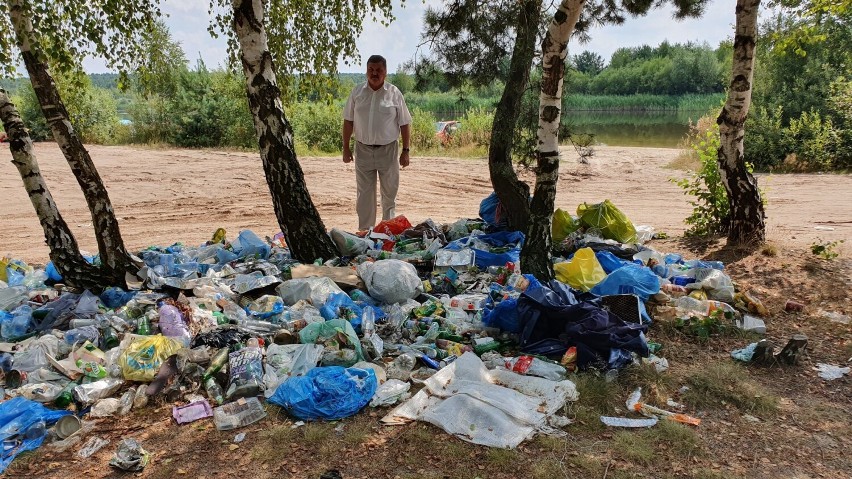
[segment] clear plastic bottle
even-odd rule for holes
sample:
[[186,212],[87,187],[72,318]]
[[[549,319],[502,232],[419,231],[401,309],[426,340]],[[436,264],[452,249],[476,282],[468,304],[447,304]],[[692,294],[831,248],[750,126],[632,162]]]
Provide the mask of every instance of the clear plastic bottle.
[[91,326],[78,327],[67,331],[64,336],[64,339],[67,344],[72,346],[79,343],[82,343],[88,340],[94,344],[97,344],[100,337],[100,334],[97,327],[89,325]]
[[204,385],[209,399],[217,405],[221,405],[224,400],[224,394],[223,390],[213,377],[211,377],[205,380]]
[[394,360],[389,366],[387,370],[387,375],[388,379],[397,379],[403,381],[408,381],[412,370],[413,370],[416,363],[416,357],[409,353],[404,353],[395,358]]
[[536,358],[531,356],[521,356],[513,358],[507,358],[506,363],[507,369],[520,374],[535,376],[557,381],[565,379],[567,372],[563,366]]
[[362,320],[361,329],[364,337],[367,338],[375,333],[375,313],[372,307],[366,307],[363,312],[362,316]]

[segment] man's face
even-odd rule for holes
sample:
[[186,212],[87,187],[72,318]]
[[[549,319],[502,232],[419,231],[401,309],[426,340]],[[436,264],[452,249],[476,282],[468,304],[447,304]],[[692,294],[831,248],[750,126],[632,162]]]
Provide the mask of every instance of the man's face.
[[368,83],[371,88],[375,90],[382,86],[386,77],[386,67],[382,63],[379,62],[375,63],[367,63],[367,75]]

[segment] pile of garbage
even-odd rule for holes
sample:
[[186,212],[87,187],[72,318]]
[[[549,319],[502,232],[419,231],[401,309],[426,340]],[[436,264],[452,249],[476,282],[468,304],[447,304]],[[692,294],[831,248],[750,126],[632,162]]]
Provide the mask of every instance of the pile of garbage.
[[[553,223],[558,255],[554,265],[557,279],[545,284],[520,271],[519,258],[525,235],[500,229],[492,196],[483,201],[482,218],[440,225],[429,220],[414,226],[402,215],[359,235],[335,229],[329,233],[343,256],[318,264],[300,264],[291,258],[282,234],[263,239],[246,229],[230,242],[221,228],[202,246],[149,247],[137,255],[143,264],[138,283],[99,292],[69,290],[51,263],[44,270],[7,258],[0,266],[0,363],[4,378],[0,408],[1,472],[18,453],[39,447],[47,438],[69,447],[82,441],[86,419],[125,415],[155,400],[174,404],[173,416],[178,425],[210,417],[220,431],[244,427],[266,417],[263,401],[278,405],[297,420],[333,420],[351,416],[365,407],[395,406],[381,421],[387,425],[422,419],[469,442],[511,448],[537,433],[558,434],[567,421],[556,413],[579,395],[567,374],[589,368],[614,371],[639,361],[664,369],[667,361],[653,354],[661,347],[646,338],[652,317],[668,317],[699,329],[712,319],[759,331],[765,326],[755,315],[766,314],[757,298],[736,291],[721,263],[689,260],[642,246],[653,234],[651,227],[636,227],[608,201],[597,205],[579,205],[577,217],[558,210]],[[125,441],[111,464],[135,471],[147,464],[148,454],[136,441]],[[92,436],[77,453],[89,456],[107,443]]]

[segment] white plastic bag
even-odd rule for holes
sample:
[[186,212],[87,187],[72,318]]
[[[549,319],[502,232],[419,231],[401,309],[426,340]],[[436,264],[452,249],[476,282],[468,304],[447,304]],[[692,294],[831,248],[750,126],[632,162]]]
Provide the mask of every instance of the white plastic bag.
[[384,303],[399,303],[417,297],[423,290],[423,286],[415,268],[412,264],[397,260],[390,259],[386,260],[380,260],[373,263],[363,263],[357,267],[357,272],[366,285],[370,296]]
[[328,277],[310,277],[287,280],[276,288],[276,292],[288,306],[292,306],[300,300],[309,300],[317,308],[321,308],[325,303],[328,297],[333,293],[343,292],[341,288]]

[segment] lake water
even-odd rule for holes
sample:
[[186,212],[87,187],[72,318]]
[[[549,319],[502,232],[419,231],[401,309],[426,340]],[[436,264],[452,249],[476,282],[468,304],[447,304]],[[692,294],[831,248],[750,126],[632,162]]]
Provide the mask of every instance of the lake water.
[[613,146],[634,146],[676,148],[689,130],[690,121],[693,123],[706,112],[698,111],[691,112],[675,111],[616,112],[612,111],[566,111],[563,119],[572,133],[594,135],[595,143]]

